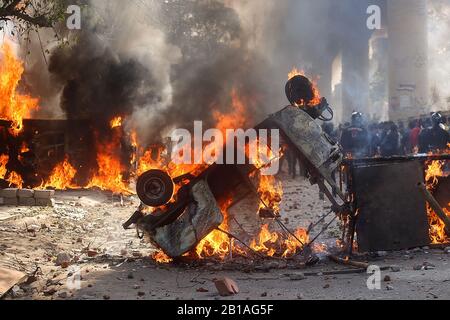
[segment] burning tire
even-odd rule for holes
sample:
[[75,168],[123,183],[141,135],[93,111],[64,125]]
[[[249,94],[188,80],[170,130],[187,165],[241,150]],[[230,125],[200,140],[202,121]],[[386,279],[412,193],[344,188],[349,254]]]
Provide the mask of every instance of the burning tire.
[[172,179],[166,172],[159,170],[150,170],[141,175],[138,179],[136,188],[137,190],[137,194],[140,199],[145,205],[153,207],[158,207],[168,203],[173,196],[174,188],[174,184]]

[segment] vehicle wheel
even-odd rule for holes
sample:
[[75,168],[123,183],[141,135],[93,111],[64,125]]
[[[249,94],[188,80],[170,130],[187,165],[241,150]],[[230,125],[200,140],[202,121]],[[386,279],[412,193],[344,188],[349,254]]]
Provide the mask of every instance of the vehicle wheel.
[[174,184],[172,179],[166,172],[159,170],[150,170],[141,175],[138,179],[136,188],[138,197],[145,205],[153,207],[158,207],[167,204],[171,199],[173,195],[174,189]]

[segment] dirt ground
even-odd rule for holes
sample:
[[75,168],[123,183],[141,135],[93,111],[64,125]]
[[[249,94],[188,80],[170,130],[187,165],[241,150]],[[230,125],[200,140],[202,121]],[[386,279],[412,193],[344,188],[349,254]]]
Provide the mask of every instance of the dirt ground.
[[[36,273],[36,278],[27,283],[15,287],[4,299],[85,299],[180,299],[184,300],[255,299],[332,299],[450,299],[450,256],[444,249],[418,248],[413,250],[397,252],[381,252],[360,258],[375,266],[386,267],[381,273],[381,289],[369,290],[366,283],[369,275],[365,273],[345,273],[351,268],[329,261],[324,253],[319,254],[321,261],[312,267],[302,268],[288,267],[281,262],[253,265],[250,260],[247,268],[232,267],[230,261],[205,263],[200,266],[175,265],[171,264],[159,265],[149,257],[156,250],[144,240],[138,238],[135,230],[123,230],[122,223],[128,219],[139,203],[137,197],[131,197],[121,204],[119,199],[99,191],[70,191],[57,193],[54,208],[0,207],[0,266],[30,274]],[[329,211],[330,203],[319,199],[317,187],[311,187],[308,181],[300,179],[293,180],[283,175],[285,195],[282,206],[282,217],[289,228],[306,227]],[[252,231],[260,228],[260,222],[249,204],[244,204],[234,209],[233,215],[240,218],[242,225]],[[236,281],[240,289],[240,294],[225,299],[217,294],[213,280],[222,277],[228,277]],[[331,250],[339,234],[339,226],[335,224],[318,239]],[[70,259],[70,266],[63,261]]]

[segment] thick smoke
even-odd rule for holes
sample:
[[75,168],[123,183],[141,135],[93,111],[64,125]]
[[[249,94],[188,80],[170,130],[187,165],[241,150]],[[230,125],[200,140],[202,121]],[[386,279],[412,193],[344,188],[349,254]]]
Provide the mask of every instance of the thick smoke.
[[[269,66],[270,59],[265,46],[260,45],[265,37],[261,32],[266,25],[265,21],[255,30],[235,7],[235,3],[217,0],[207,1],[150,1],[90,0],[83,11],[82,30],[63,34],[69,40],[67,44],[52,49],[47,59],[50,76],[41,76],[44,59],[38,55],[33,57],[28,78],[35,83],[32,90],[38,93],[45,105],[40,114],[54,116],[63,112],[68,119],[87,119],[92,121],[100,132],[107,128],[110,119],[118,115],[125,116],[127,129],[137,129],[141,144],[151,144],[167,136],[174,127],[191,128],[195,120],[202,120],[212,127],[216,124],[215,111],[225,114],[234,112],[231,97],[233,91],[245,102],[247,126],[254,125],[270,111],[274,110],[274,92],[282,92],[283,82],[278,87],[273,86],[272,70]],[[254,8],[256,3],[250,0],[246,8]],[[34,49],[39,52],[36,47],[42,43],[33,41]],[[55,108],[54,102],[59,100],[59,107]],[[270,8],[268,3],[261,7]]]
[[[213,127],[216,123],[213,111],[228,113],[234,112],[230,93],[235,92],[245,102],[247,126],[255,125],[269,113],[277,110],[287,103],[283,89],[289,71],[296,65],[318,80],[324,95],[330,97],[332,88],[327,87],[330,62],[342,47],[351,48],[359,35],[350,33],[351,29],[339,22],[343,16],[353,21],[354,0],[349,0],[345,8],[334,5],[333,1],[280,0],[276,2],[267,0],[197,0],[143,1],[91,0],[83,11],[82,30],[68,35],[69,44],[52,49],[48,60],[52,83],[42,91],[42,85],[37,86],[46,103],[51,105],[59,99],[61,109],[69,119],[90,119],[101,128],[116,115],[126,116],[128,129],[137,128],[141,144],[150,144],[167,136],[174,127],[191,128],[195,120],[204,120],[206,126]],[[40,75],[39,69],[35,67],[34,75]],[[45,110],[56,109],[48,106]]]
[[251,36],[238,13],[233,7],[233,2],[213,1],[166,1],[162,6],[160,13],[163,21],[159,26],[165,32],[171,44],[176,45],[180,48],[182,56],[179,62],[172,67],[171,80],[173,95],[172,104],[167,108],[155,111],[151,106],[136,111],[134,115],[135,123],[143,123],[139,119],[145,119],[143,131],[147,132],[146,136],[151,136],[168,134],[168,130],[178,127],[191,129],[195,120],[202,120],[205,126],[212,127],[216,126],[215,112],[224,114],[233,113],[232,96],[233,92],[242,99],[246,108],[245,117],[247,126],[253,126],[266,115],[270,105],[273,90],[272,79],[267,65],[269,60],[252,42]]
[[[88,118],[99,126],[106,125],[111,118],[119,114],[127,117],[126,129],[137,129],[141,144],[151,144],[168,135],[173,128],[191,128],[195,120],[203,120],[210,128],[215,125],[214,111],[232,113],[231,93],[235,92],[245,101],[247,126],[254,125],[269,113],[277,110],[287,103],[283,89],[289,71],[296,66],[318,81],[322,93],[331,103],[336,92],[331,88],[332,62],[337,56],[342,55],[345,72],[342,77],[346,84],[342,92],[344,104],[337,114],[347,110],[346,114],[356,109],[373,113],[369,107],[368,67],[356,58],[368,55],[366,44],[370,36],[365,24],[367,6],[373,3],[385,7],[385,1],[347,0],[338,2],[333,0],[166,0],[125,1],[117,0],[90,0],[83,11],[81,31],[63,35],[70,39],[69,44],[55,48],[52,42],[48,59],[50,76],[41,74],[43,58],[39,56],[29,60],[31,79],[35,90],[44,102],[43,111],[50,116],[63,112],[69,118]],[[430,47],[445,48],[444,44],[448,42],[448,0],[432,0],[437,6],[436,15]],[[442,97],[447,96],[445,84],[448,47],[444,54],[431,58],[431,71]],[[39,52],[39,43],[35,41],[32,50]],[[60,108],[54,108],[57,101]]]
[[430,83],[432,91],[431,101],[433,111],[450,109],[450,22],[450,0],[430,0],[429,29],[429,61]]
[[115,1],[95,0],[90,3],[86,13],[83,17],[83,25],[72,45],[62,46],[52,52],[49,64],[49,70],[57,83],[64,84],[61,96],[61,107],[69,119],[88,119],[100,126],[107,126],[110,120],[115,116],[130,117],[135,110],[151,107],[154,111],[171,104],[170,66],[177,61],[179,54],[177,48],[166,43],[162,32],[155,28],[136,19],[139,15],[139,7],[123,1]]

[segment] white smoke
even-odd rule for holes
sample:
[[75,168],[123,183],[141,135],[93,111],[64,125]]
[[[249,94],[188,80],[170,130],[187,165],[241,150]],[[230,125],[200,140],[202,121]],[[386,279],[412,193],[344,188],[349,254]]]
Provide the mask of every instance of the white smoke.
[[429,65],[430,83],[432,90],[432,107],[434,111],[441,110],[450,110],[450,104],[447,99],[450,99],[450,12],[450,0],[430,0],[429,27]]

